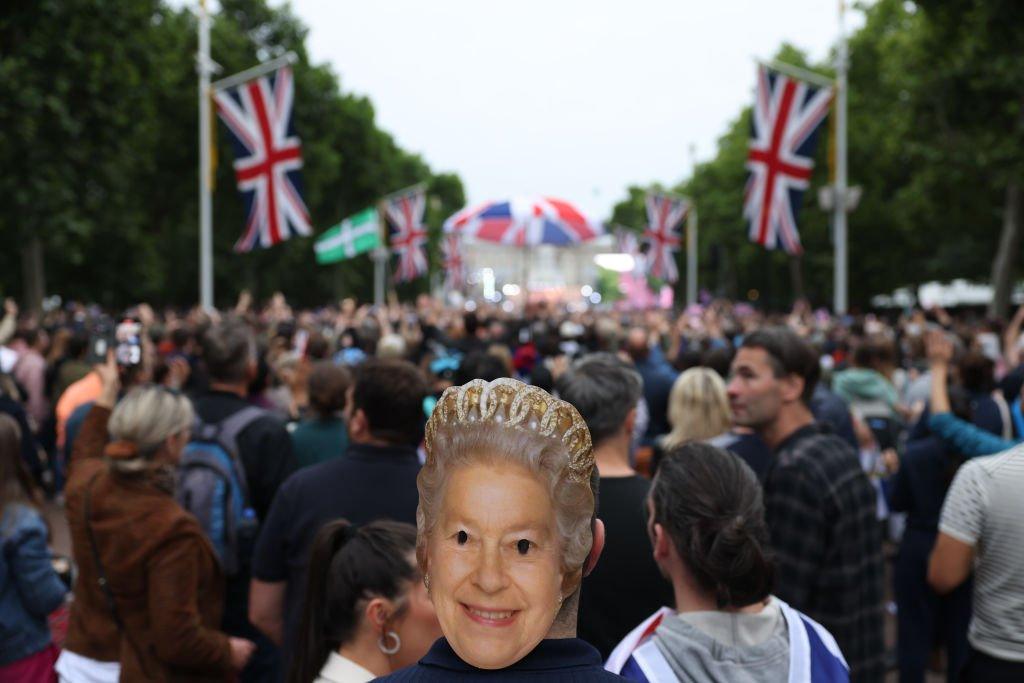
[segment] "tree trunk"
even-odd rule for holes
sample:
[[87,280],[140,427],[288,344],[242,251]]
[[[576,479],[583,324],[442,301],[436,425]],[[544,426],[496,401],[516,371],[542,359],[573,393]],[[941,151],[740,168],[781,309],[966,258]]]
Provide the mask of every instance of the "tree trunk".
[[43,252],[42,243],[38,236],[33,236],[21,249],[21,256],[24,304],[25,310],[41,314],[43,299],[45,295],[45,286]]
[[1010,301],[1014,286],[1014,267],[1021,240],[1022,201],[1024,197],[1018,180],[1014,178],[1008,182],[1004,208],[1003,223],[999,246],[992,264],[992,279],[993,297],[988,310],[989,315],[1003,320],[1008,316]]
[[802,271],[802,255],[789,255],[789,267],[792,293],[794,302],[804,299],[804,287]]

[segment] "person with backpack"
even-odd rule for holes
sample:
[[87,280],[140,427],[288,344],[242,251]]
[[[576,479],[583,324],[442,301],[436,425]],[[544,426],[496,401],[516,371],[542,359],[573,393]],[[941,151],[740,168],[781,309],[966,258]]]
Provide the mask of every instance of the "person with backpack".
[[199,523],[174,500],[176,467],[192,427],[193,411],[187,398],[157,386],[134,388],[115,406],[119,387],[117,366],[112,358],[97,370],[103,382],[103,392],[86,418],[70,465],[67,489],[67,511],[74,555],[79,569],[69,619],[66,647],[56,667],[62,681],[223,681],[244,667],[255,647],[251,641],[230,636],[220,630],[224,581],[217,558]]
[[179,499],[200,521],[221,558],[227,579],[225,595],[223,627],[227,633],[255,641],[258,648],[240,678],[243,683],[278,682],[284,673],[278,648],[249,621],[249,588],[253,548],[260,524],[266,519],[278,488],[297,467],[291,440],[283,422],[269,412],[255,407],[247,400],[248,388],[258,369],[257,347],[251,328],[240,319],[229,318],[207,329],[201,340],[203,365],[209,380],[209,389],[194,399],[196,423],[194,436],[182,459]]

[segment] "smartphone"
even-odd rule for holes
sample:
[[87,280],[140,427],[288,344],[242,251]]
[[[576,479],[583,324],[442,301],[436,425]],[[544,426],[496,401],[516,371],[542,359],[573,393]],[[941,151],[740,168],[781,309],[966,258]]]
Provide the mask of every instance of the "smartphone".
[[141,341],[142,327],[140,321],[128,318],[121,321],[115,329],[114,337],[115,345],[115,357],[118,364],[122,366],[136,366],[140,364],[142,359],[142,345]]

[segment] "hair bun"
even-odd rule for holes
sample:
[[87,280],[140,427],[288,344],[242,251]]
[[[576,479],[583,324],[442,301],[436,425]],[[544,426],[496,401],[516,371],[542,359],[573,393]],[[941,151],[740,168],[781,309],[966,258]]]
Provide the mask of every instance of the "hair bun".
[[707,553],[705,570],[711,576],[719,606],[741,607],[757,601],[770,589],[772,569],[764,543],[751,528],[746,516],[739,514],[725,520],[712,532],[713,536]]

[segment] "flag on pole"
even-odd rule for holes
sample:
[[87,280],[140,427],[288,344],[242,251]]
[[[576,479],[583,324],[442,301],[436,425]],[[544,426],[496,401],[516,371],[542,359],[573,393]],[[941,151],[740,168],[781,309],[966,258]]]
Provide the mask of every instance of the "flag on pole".
[[770,250],[781,246],[789,254],[803,253],[797,226],[797,216],[814,167],[814,151],[820,126],[828,112],[832,96],[832,88],[817,87],[759,65],[757,75],[756,99],[753,110],[747,167],[749,172],[744,199],[744,217],[749,223],[748,233],[750,240]]
[[380,224],[377,209],[368,208],[347,218],[337,225],[326,230],[317,240],[314,246],[317,264],[327,264],[341,261],[372,250],[380,246]]
[[675,255],[681,244],[680,228],[689,210],[689,204],[685,199],[662,193],[650,192],[646,195],[646,210],[649,224],[643,238],[648,245],[647,261],[650,275],[666,282],[673,283],[678,279],[678,271],[675,260]]
[[238,188],[243,198],[247,215],[244,233],[234,246],[237,252],[247,252],[256,247],[270,247],[294,235],[310,235],[312,231],[308,210],[301,196],[300,170],[302,166],[301,144],[292,127],[294,88],[291,68],[283,67],[269,75],[255,78],[243,84],[216,92],[215,98],[219,114],[230,132],[236,155],[234,164]]
[[466,283],[466,276],[462,254],[462,236],[458,233],[448,233],[443,238],[442,245],[443,265],[445,273],[444,285],[446,290],[462,290]]
[[383,200],[383,213],[389,228],[391,250],[397,255],[398,259],[395,275],[396,282],[407,282],[427,273],[428,266],[425,248],[427,241],[427,232],[423,222],[426,205],[425,187],[421,184],[390,195]]

